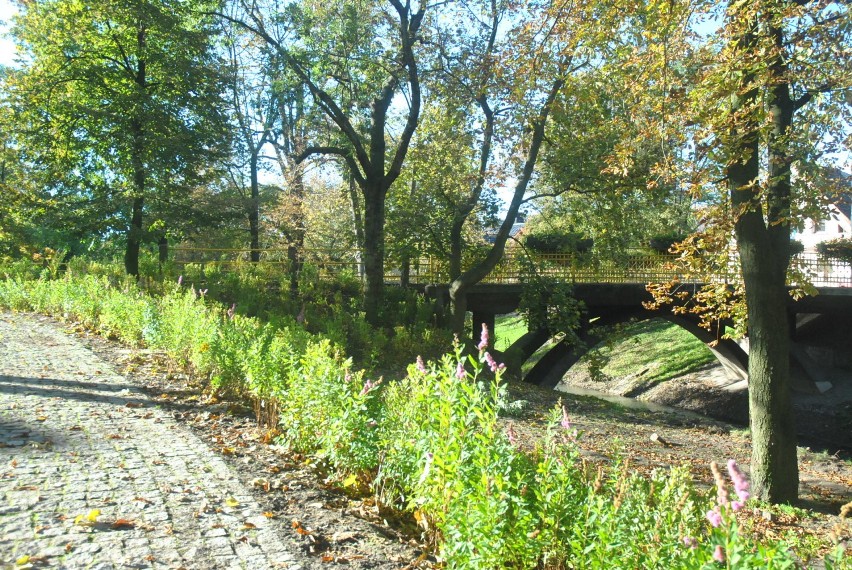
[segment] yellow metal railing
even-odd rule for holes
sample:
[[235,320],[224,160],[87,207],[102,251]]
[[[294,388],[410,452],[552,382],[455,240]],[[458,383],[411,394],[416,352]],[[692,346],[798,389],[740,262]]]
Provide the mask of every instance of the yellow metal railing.
[[[677,256],[642,252],[628,253],[614,259],[600,259],[590,256],[583,258],[570,254],[532,254],[529,258],[520,251],[507,251],[497,266],[481,283],[518,283],[528,275],[528,269],[531,261],[537,274],[574,283],[658,283],[670,281],[676,278],[686,283],[707,281],[705,276],[689,277],[679,264]],[[812,254],[801,254],[795,257],[791,266],[817,287],[852,287],[852,268],[849,263],[835,260],[827,260]],[[178,265],[196,264],[202,267],[236,269],[250,265],[251,249],[191,248],[172,248],[174,263]],[[360,252],[349,250],[331,250],[299,249],[299,260],[315,267],[322,278],[345,273],[359,275],[363,272]],[[413,284],[445,283],[449,281],[448,263],[433,257],[423,257],[409,261],[409,282]],[[289,264],[287,249],[261,249],[260,254],[260,266],[286,271]],[[716,271],[713,281],[726,283],[738,281],[738,263],[734,257],[726,266]],[[385,262],[385,279],[389,282],[400,282],[403,271],[397,264]]]

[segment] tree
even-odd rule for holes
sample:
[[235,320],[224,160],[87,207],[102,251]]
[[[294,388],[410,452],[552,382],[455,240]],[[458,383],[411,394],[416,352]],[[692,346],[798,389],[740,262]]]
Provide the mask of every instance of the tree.
[[[465,103],[459,105],[477,119],[476,159],[466,195],[457,205],[451,228],[451,290],[451,327],[460,333],[465,319],[467,291],[495,268],[500,259],[521,206],[529,199],[527,192],[532,182],[552,111],[561,104],[565,86],[572,74],[592,64],[595,48],[606,35],[607,7],[585,2],[570,2],[558,4],[531,2],[522,6],[493,0],[486,2],[464,2],[459,5],[461,11],[471,15],[469,29],[461,28],[456,17],[444,34],[436,38],[446,79],[455,85],[455,97]],[[458,251],[460,230],[481,199],[487,187],[495,188],[494,169],[490,163],[498,153],[508,157],[507,180],[515,180],[506,213],[486,254],[467,268],[460,267]]]
[[[230,101],[229,110],[237,133],[232,158],[234,172],[230,177],[238,191],[243,195],[249,225],[250,255],[251,262],[258,262],[260,258],[260,191],[259,172],[261,168],[261,154],[264,147],[272,139],[272,129],[278,118],[278,110],[270,76],[271,64],[262,52],[256,48],[256,39],[241,27],[235,26],[228,22],[225,31],[228,60],[228,88]],[[248,170],[248,182],[246,183],[244,173]]]
[[[343,159],[363,198],[364,218],[365,313],[368,323],[379,325],[383,294],[384,274],[386,198],[391,185],[399,176],[420,115],[421,93],[419,70],[415,51],[427,4],[389,0],[385,8],[377,3],[336,3],[324,4],[309,2],[289,5],[282,14],[270,7],[265,13],[256,2],[242,4],[247,17],[243,20],[220,14],[252,31],[273,49],[287,69],[310,93],[314,103],[329,121],[328,139],[306,146],[299,160],[318,155],[333,155]],[[286,21],[286,26],[273,27],[268,21]],[[391,107],[395,101],[405,106],[401,111]],[[389,131],[398,124],[401,128],[390,138]],[[404,103],[398,96],[405,95]]]
[[[127,237],[124,258],[127,273],[138,276],[140,246],[150,229],[164,237],[159,227],[178,222],[177,211],[190,208],[189,191],[203,183],[205,172],[227,139],[220,113],[218,62],[212,47],[213,28],[198,11],[209,4],[201,0],[193,2],[135,0],[131,2],[101,0],[93,2],[44,0],[23,4],[24,10],[17,18],[12,32],[24,55],[22,68],[12,73],[6,83],[28,171],[44,174],[41,180],[55,196],[96,205],[109,231],[120,231]],[[161,223],[146,227],[146,218]]]
[[[647,16],[654,20],[659,49],[649,49],[633,70],[637,79],[650,72],[637,86],[647,97],[655,97],[657,114],[652,121],[658,138],[680,141],[684,152],[667,166],[678,166],[674,173],[708,200],[703,214],[706,227],[695,246],[684,251],[727,261],[732,237],[738,254],[750,342],[749,391],[752,456],[751,476],[756,496],[772,502],[792,502],[797,498],[798,480],[795,431],[790,392],[789,355],[789,321],[786,309],[791,227],[802,222],[803,213],[818,211],[826,189],[812,186],[813,172],[825,166],[831,152],[842,148],[850,108],[844,96],[850,86],[849,8],[844,3],[776,0],[749,3],[737,2],[719,8],[718,4],[697,2],[687,6],[654,4]],[[703,14],[710,22],[722,20],[723,25],[706,40],[697,31],[690,14]],[[715,287],[729,297],[728,289]]]

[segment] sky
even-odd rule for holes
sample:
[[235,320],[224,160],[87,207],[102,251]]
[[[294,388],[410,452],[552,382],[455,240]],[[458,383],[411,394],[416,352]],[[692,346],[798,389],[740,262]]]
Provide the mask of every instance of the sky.
[[17,11],[15,7],[10,0],[0,0],[0,65],[4,65],[8,66],[14,64],[15,48],[13,43],[5,36],[8,31],[8,25],[11,18]]

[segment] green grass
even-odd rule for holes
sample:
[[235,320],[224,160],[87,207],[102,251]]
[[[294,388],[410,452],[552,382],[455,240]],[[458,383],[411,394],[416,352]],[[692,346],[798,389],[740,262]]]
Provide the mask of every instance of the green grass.
[[510,314],[500,315],[496,316],[495,323],[495,333],[496,337],[495,346],[497,350],[504,351],[513,343],[524,334],[528,332],[526,323],[522,317],[514,312]]
[[715,358],[710,350],[700,341],[685,330],[674,324],[662,319],[653,319],[625,325],[611,337],[609,342],[599,345],[598,349],[606,359],[606,363],[603,367],[603,373],[610,377],[639,376],[650,385],[695,371],[713,362]]

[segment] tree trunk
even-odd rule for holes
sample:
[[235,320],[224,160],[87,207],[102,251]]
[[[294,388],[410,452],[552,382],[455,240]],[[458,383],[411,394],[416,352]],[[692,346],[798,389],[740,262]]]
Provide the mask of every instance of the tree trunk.
[[169,249],[168,239],[164,236],[160,236],[158,243],[158,260],[161,265],[167,263],[168,259]]
[[350,175],[348,187],[349,197],[353,215],[353,222],[355,235],[356,249],[359,253],[358,270],[359,277],[363,280],[365,276],[364,254],[365,234],[365,226],[359,195],[359,190],[355,182],[354,177]]
[[[769,171],[764,203],[759,178],[761,149],[758,119],[746,117],[743,123],[732,125],[730,155],[727,171],[730,200],[735,217],[735,233],[744,280],[750,344],[749,365],[749,405],[752,442],[751,475],[754,496],[773,503],[794,502],[798,496],[798,477],[796,437],[791,397],[789,357],[789,323],[787,309],[786,273],[789,262],[789,238],[790,176],[784,139],[792,117],[792,105],[789,101],[789,92],[780,94],[777,83],[768,87],[773,125],[769,143]],[[752,14],[738,23],[744,32],[733,40],[733,49],[741,54],[739,61],[747,61],[760,46],[756,36],[760,26]],[[757,85],[754,73],[744,72],[733,110],[749,109],[757,103],[766,85]],[[783,62],[778,59],[770,63],[779,80],[783,77]]]
[[384,290],[384,241],[385,207],[384,190],[380,184],[374,184],[364,187],[364,247],[363,252],[365,276],[364,302],[365,318],[370,325],[377,326],[381,324],[380,313]]
[[130,275],[139,277],[139,255],[141,243],[144,199],[142,196],[138,196],[133,199],[131,209],[131,221],[129,229],[124,260],[126,272]]
[[144,197],[146,182],[146,172],[143,159],[144,145],[144,132],[140,121],[133,121],[131,125],[133,137],[132,160],[133,176],[133,198],[131,206],[131,214],[124,260],[126,273],[139,277],[139,255],[143,231],[143,219]]
[[258,155],[252,148],[252,153],[250,159],[250,200],[248,216],[249,217],[250,247],[251,248],[250,259],[252,263],[257,263],[260,259],[259,210],[259,193],[258,170]]

